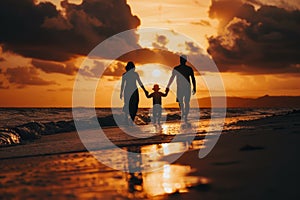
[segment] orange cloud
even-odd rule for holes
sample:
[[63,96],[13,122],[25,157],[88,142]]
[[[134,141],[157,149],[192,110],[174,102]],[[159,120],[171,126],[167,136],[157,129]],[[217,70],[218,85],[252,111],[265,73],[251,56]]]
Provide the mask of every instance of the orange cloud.
[[62,63],[58,62],[41,60],[37,59],[32,59],[32,62],[31,62],[33,66],[47,73],[59,73],[69,75],[74,75],[78,70],[78,69],[72,62],[66,63]]
[[19,67],[15,68],[8,68],[5,73],[5,74],[7,78],[10,83],[15,84],[20,88],[22,88],[28,85],[48,85],[57,84],[53,81],[48,81],[43,79],[39,77],[39,73],[38,72],[35,68],[31,67]]

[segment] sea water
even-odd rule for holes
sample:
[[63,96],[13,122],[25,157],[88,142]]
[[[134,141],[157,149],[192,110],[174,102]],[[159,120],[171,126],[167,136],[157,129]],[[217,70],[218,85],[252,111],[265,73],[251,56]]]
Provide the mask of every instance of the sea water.
[[[31,122],[48,123],[50,122],[67,121],[73,120],[72,108],[0,108],[0,128],[11,127],[17,126]],[[227,108],[226,113],[226,121],[231,123],[236,121],[243,120],[250,120],[262,118],[273,115],[277,115],[284,114],[288,112],[294,110],[290,108]],[[98,108],[94,109],[84,108],[78,108],[79,110],[81,109],[83,114],[82,118],[88,119],[94,116],[89,115],[85,115],[85,113],[91,113],[89,112],[84,112],[85,109],[94,110],[95,115],[99,118],[107,117],[107,116],[111,115],[111,108]],[[168,115],[174,117],[167,118],[167,121],[175,120],[180,118],[180,113],[179,109],[175,108],[165,108],[163,114],[162,112],[163,117]],[[211,108],[203,108],[199,110],[201,119],[206,119],[210,118],[211,112]],[[152,110],[148,108],[141,108],[138,112],[137,117],[142,117],[144,116],[149,117],[149,114]],[[191,111],[191,115],[189,117],[193,120],[193,111]],[[122,114],[121,109],[119,109],[119,114]]]
[[[114,108],[113,113],[111,108],[78,108],[74,109],[70,108],[0,108],[0,145],[19,143],[21,140],[34,139],[38,138],[42,135],[74,131],[76,130],[74,123],[72,110],[74,112],[80,113],[80,120],[84,121],[87,129],[96,127],[99,125],[94,122],[99,122],[101,126],[111,127],[118,126],[115,119],[118,118],[123,119],[122,108]],[[210,108],[191,108],[189,118],[190,122],[197,122],[197,132],[206,132],[209,126],[214,128],[215,126],[217,130],[232,130],[242,128],[234,125],[239,121],[248,121],[263,118],[268,116],[285,114],[293,110],[292,108],[227,108],[224,126],[218,126],[219,121],[223,121],[222,119],[218,120],[218,117],[222,117],[224,109],[214,109],[214,118],[217,120],[210,120],[212,112]],[[180,110],[177,108],[164,108],[162,115],[162,123],[168,123],[180,121]],[[140,108],[137,114],[135,122],[138,125],[142,125],[151,124],[151,109],[147,108]],[[96,117],[98,120],[90,120]]]

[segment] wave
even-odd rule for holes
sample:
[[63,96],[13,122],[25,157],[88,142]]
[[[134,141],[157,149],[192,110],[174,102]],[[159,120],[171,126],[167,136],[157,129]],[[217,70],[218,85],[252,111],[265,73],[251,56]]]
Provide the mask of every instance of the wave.
[[19,126],[0,129],[0,146],[4,146],[8,145],[19,144],[24,143],[24,142],[37,139],[41,137],[41,135],[46,135],[73,131],[75,130],[75,126],[73,121],[60,121],[56,122],[43,123],[37,122],[30,122]]
[[[41,122],[35,121],[12,127],[8,127],[0,128],[0,147],[10,145],[20,144],[25,143],[28,141],[34,140],[39,138],[43,135],[48,135],[62,133],[67,132],[76,131],[75,123],[74,120],[65,120],[61,121]],[[99,127],[99,125],[102,127],[115,127],[119,125],[125,125],[124,116],[123,114],[109,114],[109,115],[100,117],[96,117],[84,119],[80,121],[80,129],[91,129]],[[297,112],[295,110],[287,112],[279,111],[281,112],[268,112],[268,115],[262,114],[262,110],[248,110],[248,115],[242,110],[237,111],[232,109],[227,112],[227,118],[231,117],[232,113],[239,112],[234,123],[229,122],[225,125],[228,128],[234,125],[239,121],[251,121],[257,119],[274,115],[282,115],[290,113]],[[151,123],[151,118],[149,112],[139,112],[135,119],[135,123],[138,125],[146,125]],[[174,112],[166,113],[164,114],[165,118],[161,117],[168,122],[181,120],[180,113],[174,109]],[[210,112],[201,113],[200,120],[205,120],[210,119]],[[257,116],[253,118],[248,117],[254,113]],[[197,120],[196,115],[193,120]],[[261,113],[258,115],[255,113]]]
[[[0,146],[14,145],[24,143],[27,141],[34,140],[39,138],[43,135],[48,135],[76,131],[74,120],[68,120],[68,121],[46,122],[48,123],[34,122],[30,122],[19,126],[2,128],[0,130]],[[86,129],[91,129],[96,128],[100,125],[102,127],[115,127],[119,125],[124,125],[125,123],[123,119],[123,115],[119,114],[120,115],[111,115],[103,117],[97,117],[97,121],[93,118],[82,120],[82,124],[81,128]],[[135,123],[138,125],[146,125],[150,123],[151,119],[149,115],[145,114],[138,114],[135,119]],[[166,119],[168,121],[180,120],[180,115],[175,113],[176,114],[167,114]]]

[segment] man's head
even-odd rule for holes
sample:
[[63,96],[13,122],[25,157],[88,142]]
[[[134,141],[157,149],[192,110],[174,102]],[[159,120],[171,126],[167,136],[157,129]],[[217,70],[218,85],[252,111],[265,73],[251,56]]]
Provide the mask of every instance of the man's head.
[[181,55],[180,58],[180,62],[181,64],[185,64],[187,61],[187,56],[185,55]]

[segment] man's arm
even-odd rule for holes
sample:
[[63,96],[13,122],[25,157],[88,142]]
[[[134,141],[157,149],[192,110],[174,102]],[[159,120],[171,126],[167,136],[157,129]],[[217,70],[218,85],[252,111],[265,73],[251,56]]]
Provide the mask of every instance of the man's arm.
[[193,87],[192,94],[194,95],[196,92],[196,82],[194,74],[194,72],[191,68],[192,73],[191,71],[191,76]]
[[166,90],[167,92],[167,88],[168,90],[170,86],[174,80],[175,76],[175,70],[174,68],[171,76],[167,85]]

